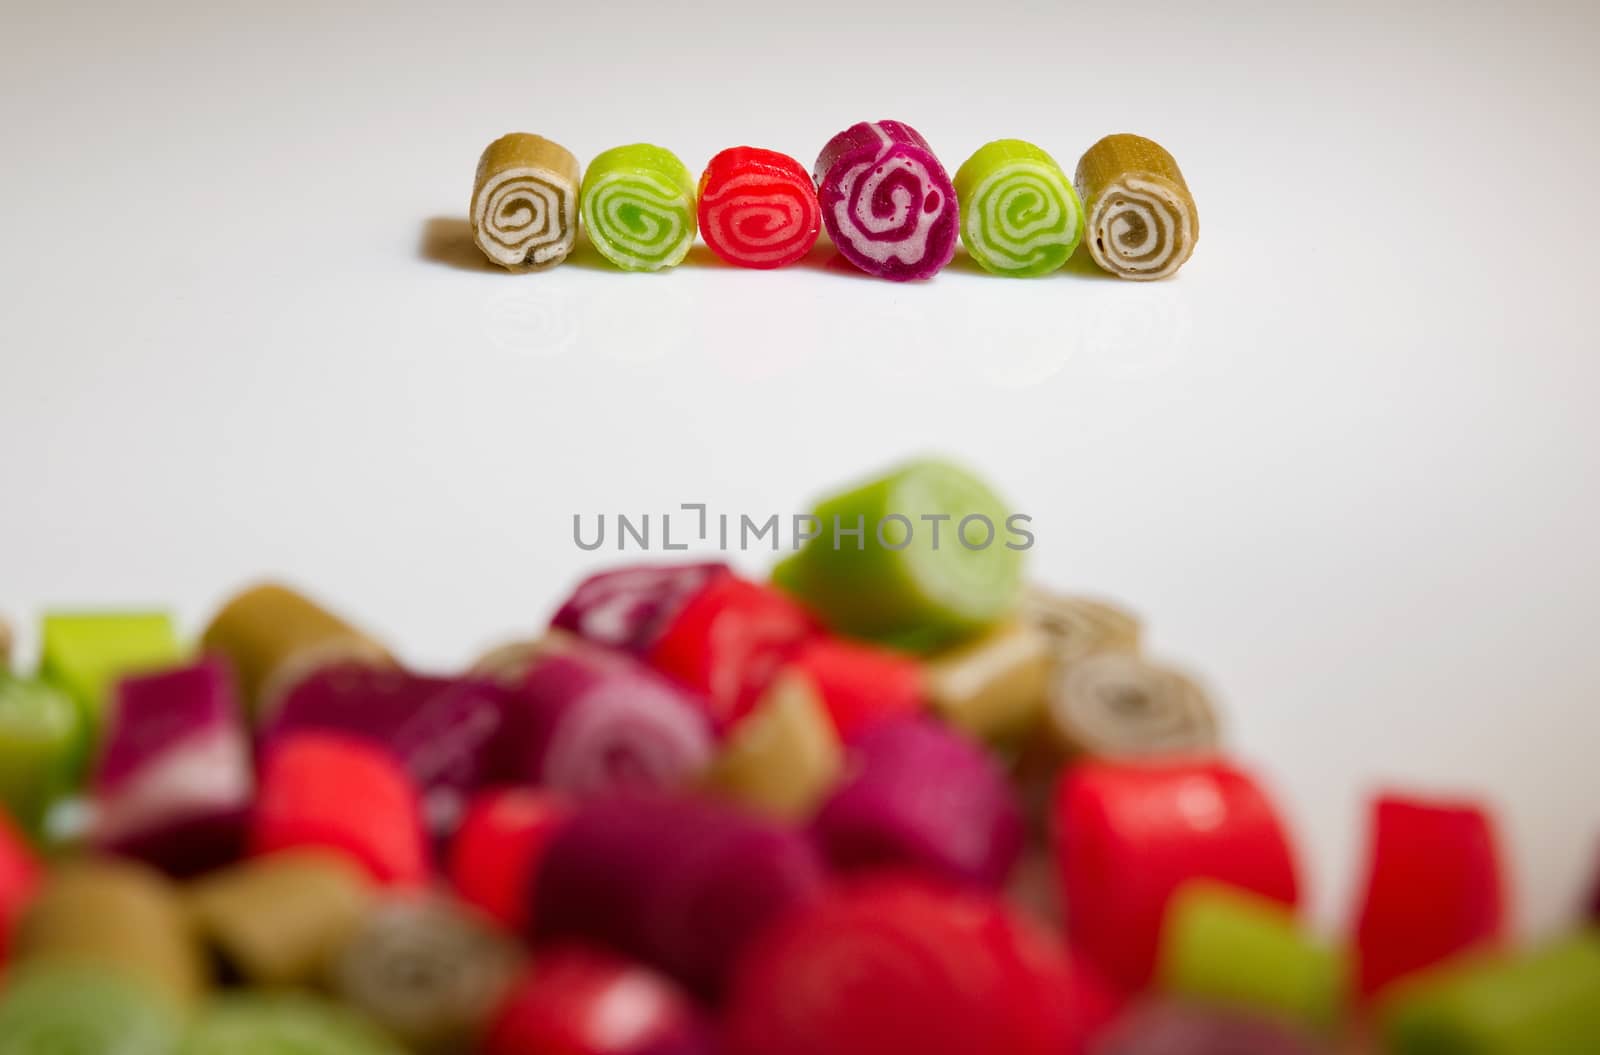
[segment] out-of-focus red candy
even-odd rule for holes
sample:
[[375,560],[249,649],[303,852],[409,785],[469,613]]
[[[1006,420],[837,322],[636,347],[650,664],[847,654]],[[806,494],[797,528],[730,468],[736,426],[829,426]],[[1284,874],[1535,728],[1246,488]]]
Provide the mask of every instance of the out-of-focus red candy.
[[1008,1055],[1060,1055],[1075,1052],[1086,1009],[1077,1006],[1069,967],[1054,939],[992,898],[887,875],[846,884],[779,922],[757,942],[741,965],[727,1004],[726,1055],[970,1055],[987,1052]]
[[16,920],[32,898],[41,878],[41,867],[25,837],[4,811],[0,809],[0,970],[4,969],[11,931]]
[[528,891],[541,854],[550,837],[567,814],[566,803],[558,796],[526,788],[508,788],[485,791],[471,801],[451,848],[447,873],[459,897],[513,931],[520,932],[528,927]]
[[484,1055],[698,1055],[709,1050],[709,1032],[691,1001],[669,980],[648,969],[600,951],[571,947],[546,951],[534,967],[509,992],[488,1029],[482,1048]]
[[1394,980],[1472,948],[1497,943],[1503,935],[1506,900],[1493,826],[1484,809],[1469,803],[1434,802],[1386,794],[1373,803],[1369,872],[1355,927],[1360,967],[1360,992],[1371,997]]
[[532,935],[540,944],[595,943],[659,968],[699,995],[720,993],[732,966],[754,937],[780,916],[815,896],[823,884],[823,869],[812,844],[796,831],[709,800],[677,796],[619,795],[582,802],[550,838],[533,879]]
[[829,864],[841,871],[864,871],[887,868],[925,873],[940,879],[997,888],[1004,884],[1021,854],[1026,834],[1021,806],[998,763],[982,747],[956,732],[927,720],[911,718],[873,728],[852,746],[847,763],[849,775],[819,809],[811,829]]
[[725,732],[753,707],[797,647],[820,631],[810,614],[785,594],[770,587],[729,576],[716,579],[685,603],[648,652],[649,663],[704,695],[714,729]]
[[828,637],[817,637],[803,643],[789,660],[789,667],[805,675],[817,689],[842,741],[849,743],[874,726],[920,712],[926,703],[922,665],[914,658],[879,646]]
[[400,886],[425,884],[430,876],[429,854],[418,791],[398,762],[384,750],[356,738],[334,733],[303,732],[283,736],[264,757],[250,839],[251,852],[261,854],[302,847],[320,847],[343,851],[361,864],[379,883]]
[[1068,940],[1114,983],[1129,989],[1142,988],[1151,978],[1167,903],[1179,885],[1199,877],[1230,884],[1292,906],[1299,900],[1296,872],[1286,833],[1266,795],[1248,775],[1220,761],[1143,763],[1085,762],[1066,771],[1058,788],[1051,821],[1063,896]]
[[551,626],[605,646],[643,655],[654,643],[662,628],[675,616],[686,602],[713,581],[731,577],[731,569],[720,563],[656,564],[624,567],[592,575],[581,582],[553,617]]

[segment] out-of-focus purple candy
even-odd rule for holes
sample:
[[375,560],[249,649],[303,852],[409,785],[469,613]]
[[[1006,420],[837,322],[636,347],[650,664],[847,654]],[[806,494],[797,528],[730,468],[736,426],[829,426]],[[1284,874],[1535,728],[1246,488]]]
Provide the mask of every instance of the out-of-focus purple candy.
[[1004,884],[1024,848],[1025,828],[1022,811],[996,761],[980,746],[954,731],[920,719],[905,719],[873,728],[851,746],[845,779],[818,811],[811,828],[825,858],[839,871],[857,871],[884,868],[907,868],[995,890]]
[[554,616],[551,625],[598,644],[642,655],[678,609],[700,590],[719,577],[732,574],[722,562],[678,565],[639,565],[595,574],[581,582]]
[[1305,1037],[1273,1021],[1223,1011],[1171,1003],[1150,1003],[1133,1010],[1094,1045],[1089,1055],[1324,1055],[1326,1050]]
[[295,731],[318,730],[338,732],[368,740],[391,751],[421,790],[427,827],[437,836],[453,831],[469,796],[488,780],[493,746],[504,725],[505,691],[485,679],[425,676],[399,669],[347,664],[319,669],[298,682],[285,698],[261,737],[264,752],[278,739]]
[[537,784],[580,798],[625,789],[647,790],[678,787],[700,773],[709,763],[715,747],[703,709],[684,689],[624,654],[574,640],[537,658],[519,688],[507,695],[507,728],[498,755],[498,774],[509,782]]
[[196,874],[230,862],[242,853],[253,780],[248,744],[229,672],[219,660],[207,659],[188,666],[124,679],[117,687],[105,743],[91,782],[94,807],[90,840],[101,849],[140,859],[178,875]]
[[821,890],[824,872],[812,845],[798,832],[708,800],[688,797],[614,795],[585,803],[552,837],[532,884],[534,938],[542,943],[570,939],[595,942],[656,967],[704,996],[719,993],[738,955],[771,921]]

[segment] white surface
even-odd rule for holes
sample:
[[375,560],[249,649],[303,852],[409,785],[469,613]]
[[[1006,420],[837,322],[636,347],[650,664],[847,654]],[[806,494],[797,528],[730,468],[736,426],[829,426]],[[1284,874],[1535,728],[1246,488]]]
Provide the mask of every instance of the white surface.
[[[596,562],[570,543],[572,513],[660,511],[696,499],[737,514],[797,511],[821,489],[924,449],[954,454],[990,476],[1037,522],[1036,576],[1120,598],[1147,614],[1156,649],[1204,671],[1227,703],[1233,740],[1286,796],[1323,920],[1339,921],[1360,862],[1363,795],[1377,780],[1487,794],[1503,811],[1527,928],[1562,920],[1600,847],[1600,657],[1593,630],[1600,593],[1600,360],[1592,327],[1598,267],[1589,188],[1599,168],[1596,5],[1362,5],[1087,5],[826,3],[791,7],[512,3],[491,11],[395,3],[333,13],[308,4],[14,5],[0,14],[0,480],[0,605],[18,615],[62,603],[168,601],[193,628],[231,588],[266,571],[294,578],[384,633],[419,663],[457,664],[497,637],[539,625],[565,585]],[[1203,215],[1199,252],[1178,279],[1152,288],[1072,272],[1041,282],[1004,281],[955,268],[923,286],[893,286],[815,264],[773,275],[715,268],[702,248],[676,273],[638,277],[585,265],[524,277],[478,269],[458,241],[478,150],[504,130],[538,130],[586,157],[618,142],[657,140],[698,168],[718,148],[749,141],[811,159],[829,135],[855,120],[894,116],[919,127],[952,167],[985,140],[1011,134],[1037,140],[1069,166],[1102,133],[1136,129],[1168,145],[1182,163]]]

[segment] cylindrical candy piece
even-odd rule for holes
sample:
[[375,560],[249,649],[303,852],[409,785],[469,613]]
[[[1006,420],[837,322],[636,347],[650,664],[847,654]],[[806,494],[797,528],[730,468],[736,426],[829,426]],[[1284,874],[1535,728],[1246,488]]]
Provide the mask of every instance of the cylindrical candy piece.
[[367,742],[338,734],[308,731],[285,736],[266,754],[262,767],[258,800],[252,821],[250,848],[257,856],[290,849],[323,848],[343,852],[362,865],[376,881],[392,885],[422,885],[430,876],[430,853],[423,827],[421,802],[414,783],[391,755]]
[[305,993],[284,992],[280,993],[245,993],[222,998],[203,1011],[191,1029],[178,1055],[406,1055],[403,1050],[367,1020],[339,1005]]
[[1022,620],[1040,629],[1049,640],[1051,652],[1058,666],[1067,666],[1090,655],[1102,652],[1140,652],[1142,629],[1138,616],[1106,602],[1084,597],[1060,594],[1034,587],[1024,592],[1019,610]]
[[202,936],[235,975],[255,986],[278,987],[307,985],[320,981],[333,958],[356,931],[373,901],[373,887],[365,872],[349,857],[333,851],[288,851],[257,858],[200,880],[188,893],[189,910]]
[[1199,234],[1199,220],[1192,195],[1172,155],[1151,140],[1133,134],[1114,134],[1101,139],[1082,156],[1074,179],[1087,214],[1086,235],[1092,257],[1101,268],[1124,279],[1153,280],[1171,276],[1190,258]]
[[1035,277],[1050,273],[1065,264],[1083,235],[1083,213],[1077,192],[1055,160],[1037,145],[1017,139],[1002,139],[981,146],[958,170],[953,181],[959,200],[961,238],[968,252],[979,265],[995,274],[1016,277]]
[[584,803],[551,839],[534,880],[532,922],[534,937],[543,942],[574,940],[597,943],[661,969],[701,995],[715,994],[749,941],[779,916],[812,897],[822,885],[823,871],[812,845],[796,832],[709,800],[652,796],[615,796]]
[[1185,885],[1172,899],[1163,926],[1159,975],[1161,989],[1183,999],[1226,1006],[1283,1020],[1313,1033],[1327,1034],[1333,1030],[1343,1012],[1348,988],[1348,966],[1341,952],[1312,939],[1304,932],[1293,911],[1278,903],[1228,886],[1202,881]]
[[529,891],[535,870],[550,839],[567,816],[569,808],[564,797],[527,788],[515,787],[483,791],[469,806],[449,851],[448,874],[457,897],[513,932],[522,934],[528,927]]
[[771,150],[744,146],[725,149],[713,157],[701,177],[698,190],[698,217],[701,234],[712,251],[725,261],[738,266],[767,269],[785,266],[803,258],[818,239],[821,217],[815,187],[802,165],[790,156]]
[[1134,654],[1107,652],[1085,658],[1058,671],[1047,695],[1046,726],[1058,749],[1073,757],[1130,758],[1165,755],[1201,755],[1213,752],[1219,743],[1216,713],[1204,688],[1180,670],[1154,663]]
[[537,784],[574,798],[590,797],[624,788],[651,789],[680,787],[699,775],[712,757],[712,740],[702,707],[688,692],[628,656],[573,639],[566,647],[554,648],[534,663],[520,688],[507,698],[507,726],[500,752],[499,772],[509,782]]
[[233,861],[243,852],[254,781],[249,746],[228,670],[219,659],[209,658],[181,668],[123,679],[117,687],[103,746],[92,780],[94,809],[90,832],[93,842],[103,850],[137,858],[178,876],[196,875]]
[[1376,993],[1395,980],[1470,949],[1496,946],[1504,936],[1506,911],[1504,881],[1493,826],[1486,810],[1474,803],[1433,801],[1391,794],[1378,797],[1372,808],[1369,872],[1355,927],[1360,966],[1360,990],[1365,997]]
[[984,630],[1010,613],[1021,589],[1022,554],[1006,540],[1008,517],[1004,503],[985,483],[964,470],[943,461],[921,460],[820,502],[815,511],[819,533],[784,564],[781,584],[835,631],[930,649]]
[[598,573],[581,581],[551,620],[552,629],[570,632],[598,644],[644,656],[661,632],[689,600],[714,581],[732,576],[727,564],[710,562],[689,564],[655,564],[631,566]]
[[1073,1040],[1080,1012],[1060,949],[1047,934],[1008,911],[1001,901],[894,877],[844,885],[783,919],[758,941],[741,965],[727,1007],[727,1055],[880,1055],[887,1053],[957,1055],[990,1052],[1012,1055],[1078,1055]]
[[1113,982],[1131,990],[1144,987],[1153,973],[1162,923],[1172,894],[1188,880],[1210,878],[1292,906],[1298,902],[1298,883],[1288,840],[1270,801],[1250,776],[1226,763],[1141,760],[1137,762],[1086,761],[1066,770],[1056,793],[1051,827],[1062,886],[1068,940]]
[[7,812],[24,829],[37,832],[51,803],[70,789],[74,781],[76,764],[83,754],[84,718],[78,706],[66,692],[47,682],[23,679],[0,670],[0,812]]
[[851,263],[870,275],[900,281],[932,277],[953,259],[958,232],[958,200],[952,182],[926,140],[909,126],[897,121],[861,122],[835,135],[822,149],[813,171],[825,225],[836,248]]
[[732,728],[709,771],[709,784],[725,797],[772,816],[797,819],[810,815],[819,800],[831,790],[843,768],[843,754],[837,732],[815,687],[801,674],[780,675],[753,711]]
[[915,657],[868,643],[818,635],[800,644],[789,658],[783,671],[804,677],[816,689],[840,739],[848,744],[878,725],[920,713],[927,706],[922,664]]
[[593,158],[585,174],[581,192],[581,213],[591,242],[614,266],[631,271],[654,271],[675,266],[686,256],[696,234],[695,185],[692,174],[671,151],[649,143],[615,147]]
[[371,913],[337,959],[331,977],[333,992],[347,1005],[359,1011],[414,1050],[426,1052],[474,1051],[494,1010],[520,970],[520,956],[515,945],[486,920],[452,902],[431,896],[391,899]]
[[323,666],[352,662],[386,666],[392,662],[385,650],[373,640],[302,595],[280,585],[262,583],[232,598],[209,624],[202,638],[204,650],[226,656],[237,678],[242,701],[248,713],[260,719],[270,713],[297,681]]
[[739,722],[762,696],[793,651],[819,631],[812,616],[787,595],[767,585],[728,576],[716,579],[690,598],[665,627],[647,654],[651,665],[695,691],[706,705],[713,728],[722,734]]
[[42,621],[39,677],[69,693],[83,709],[86,737],[90,752],[97,746],[102,725],[118,680],[127,675],[155,671],[182,661],[183,651],[170,616],[157,612],[86,612],[47,614]]
[[927,692],[933,708],[944,720],[978,737],[1007,743],[1035,726],[1044,706],[1053,667],[1049,638],[1040,628],[1015,618],[987,633],[930,656],[926,664]]
[[174,1010],[124,974],[86,967],[52,967],[31,969],[11,978],[0,992],[0,1055],[173,1055],[180,1036],[179,1017]]
[[208,986],[208,973],[198,940],[177,891],[160,874],[134,863],[83,859],[57,865],[21,919],[12,945],[17,963],[40,967],[59,965],[113,971],[144,984],[179,1008],[193,1007]]
[[535,270],[559,264],[571,251],[577,234],[580,169],[577,160],[567,149],[543,137],[526,133],[509,133],[492,142],[484,151],[477,166],[470,208],[471,225],[477,245],[492,262],[515,271]]
[[711,1031],[688,996],[666,978],[646,968],[597,950],[572,947],[542,953],[533,969],[514,986],[501,1005],[483,1045],[483,1055],[710,1055]]
[[1133,1010],[1116,1023],[1093,1049],[1093,1055],[1328,1055],[1325,1049],[1286,1025],[1271,1020],[1224,1010],[1156,1001]]
[[1380,1005],[1381,1031],[1391,1055],[1578,1055],[1600,1051],[1600,935],[1588,931],[1517,956],[1469,956],[1426,972],[1394,987]]
[[997,889],[1004,884],[1021,853],[1026,833],[1021,809],[998,763],[982,748],[956,733],[925,720],[909,719],[872,730],[851,746],[846,765],[850,774],[818,811],[811,828],[825,857],[836,870],[859,871],[892,868],[917,871],[942,879]]
[[288,691],[260,734],[264,752],[284,736],[300,730],[322,729],[365,739],[385,749],[398,759],[422,793],[425,818],[432,833],[439,838],[455,831],[469,795],[483,785],[492,768],[494,747],[504,724],[505,692],[486,679],[426,676],[397,668],[347,663],[323,667],[305,676]]

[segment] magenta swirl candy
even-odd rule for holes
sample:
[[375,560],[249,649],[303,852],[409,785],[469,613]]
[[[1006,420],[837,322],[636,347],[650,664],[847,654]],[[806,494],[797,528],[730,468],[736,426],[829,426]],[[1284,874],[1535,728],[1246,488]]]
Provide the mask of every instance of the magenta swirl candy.
[[811,844],[797,831],[706,799],[652,795],[614,795],[583,803],[553,835],[533,879],[531,921],[534,941],[546,945],[574,941],[595,943],[655,966],[703,996],[718,993],[745,947],[777,918],[814,897],[823,885],[823,869]]
[[814,169],[825,226],[835,246],[848,261],[870,275],[898,281],[930,278],[952,260],[958,235],[958,202],[952,181],[924,138],[909,126],[895,121],[861,122],[833,137],[820,153]]
[[825,858],[837,870],[910,869],[944,879],[995,889],[1005,882],[1022,852],[1026,832],[1021,809],[998,763],[981,746],[937,724],[913,718],[878,726],[853,743],[846,767],[855,774],[837,788],[814,818],[813,831]]
[[507,702],[508,729],[502,743],[498,768],[505,780],[537,784],[579,798],[625,789],[664,789],[686,784],[710,763],[713,751],[712,734],[702,706],[684,689],[627,656],[574,639],[538,658]]
[[599,644],[644,656],[666,624],[688,600],[715,579],[732,574],[725,563],[634,565],[595,574],[583,580],[557,611],[550,625]]

